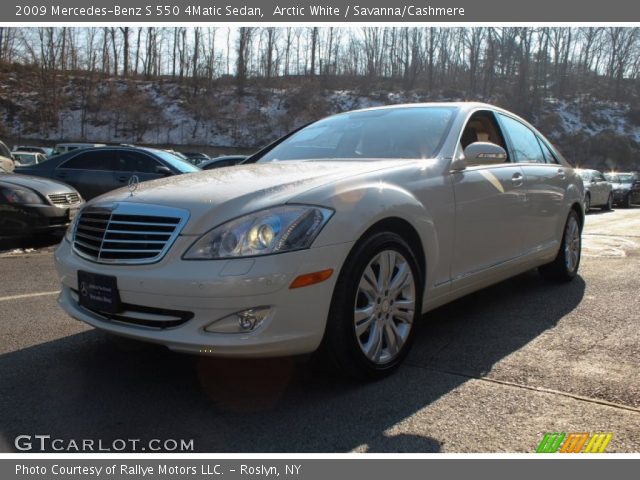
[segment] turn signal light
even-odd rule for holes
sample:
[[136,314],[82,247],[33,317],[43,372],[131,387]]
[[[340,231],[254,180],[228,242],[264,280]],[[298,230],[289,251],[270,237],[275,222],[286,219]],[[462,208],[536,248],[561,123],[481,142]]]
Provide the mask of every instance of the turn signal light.
[[292,289],[309,286],[315,284],[320,283],[328,279],[333,274],[333,269],[327,269],[320,271],[301,275],[294,279],[289,288]]

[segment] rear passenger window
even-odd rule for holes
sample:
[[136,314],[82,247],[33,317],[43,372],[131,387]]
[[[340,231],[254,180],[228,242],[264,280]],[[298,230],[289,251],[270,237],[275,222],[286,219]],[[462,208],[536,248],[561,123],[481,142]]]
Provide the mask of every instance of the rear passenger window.
[[551,151],[546,144],[542,139],[538,138],[539,143],[544,155],[545,159],[547,163],[555,164],[559,163],[555,156]]
[[58,166],[58,168],[92,170],[112,170],[112,161],[114,157],[114,152],[106,150],[90,149],[75,156],[69,160]]
[[504,115],[499,114],[501,122],[511,141],[515,156],[515,161],[519,163],[546,163],[546,161],[536,135],[527,127],[518,121]]

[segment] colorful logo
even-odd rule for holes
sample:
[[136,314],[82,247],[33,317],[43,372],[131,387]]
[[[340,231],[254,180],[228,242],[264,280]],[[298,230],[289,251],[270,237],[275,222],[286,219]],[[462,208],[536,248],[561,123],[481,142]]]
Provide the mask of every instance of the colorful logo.
[[571,433],[567,434],[563,432],[561,433],[546,433],[538,446],[536,453],[603,453],[612,438],[612,433]]

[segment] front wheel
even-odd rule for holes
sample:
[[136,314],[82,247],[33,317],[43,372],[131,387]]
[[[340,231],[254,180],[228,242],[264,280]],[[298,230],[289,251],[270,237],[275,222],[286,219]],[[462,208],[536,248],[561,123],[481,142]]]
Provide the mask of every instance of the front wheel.
[[631,194],[629,193],[624,196],[622,205],[623,205],[624,208],[631,208]]
[[577,274],[581,256],[581,230],[579,218],[575,210],[571,210],[567,219],[565,226],[561,245],[558,253],[556,257],[551,263],[541,266],[539,270],[544,277],[552,280],[565,282],[573,279]]
[[390,232],[375,233],[358,244],[345,262],[335,288],[321,352],[333,365],[349,376],[362,379],[372,379],[388,374],[397,368],[406,356],[411,346],[416,323],[421,313],[422,280],[420,270],[415,256],[408,244],[397,234]]
[[607,202],[603,207],[603,210],[608,211],[612,210],[613,202],[613,194],[610,193],[608,197]]

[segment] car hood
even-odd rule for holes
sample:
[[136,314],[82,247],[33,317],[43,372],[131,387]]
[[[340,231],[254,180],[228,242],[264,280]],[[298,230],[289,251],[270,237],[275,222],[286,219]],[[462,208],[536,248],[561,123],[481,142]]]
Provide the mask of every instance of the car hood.
[[182,234],[201,234],[223,222],[241,215],[273,206],[283,204],[299,194],[337,180],[399,165],[402,161],[394,160],[372,160],[368,161],[290,161],[243,165],[168,177],[163,179],[140,183],[132,194],[127,186],[96,198],[89,205],[105,205],[122,202],[159,205],[181,208],[190,212],[190,219]]
[[54,180],[44,178],[18,174],[0,174],[0,185],[15,186],[26,188],[40,193],[46,195],[57,193],[66,193],[73,192],[77,193],[71,186]]

